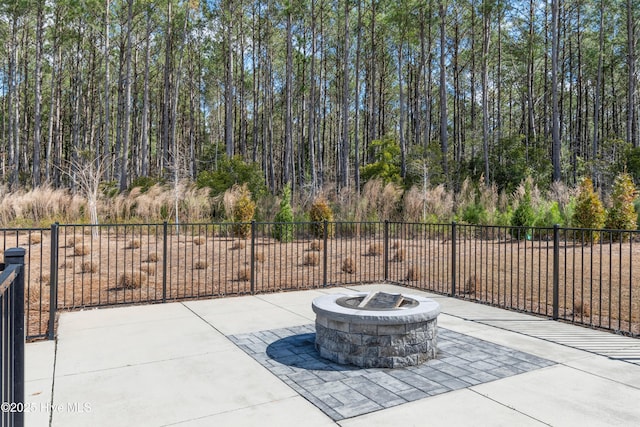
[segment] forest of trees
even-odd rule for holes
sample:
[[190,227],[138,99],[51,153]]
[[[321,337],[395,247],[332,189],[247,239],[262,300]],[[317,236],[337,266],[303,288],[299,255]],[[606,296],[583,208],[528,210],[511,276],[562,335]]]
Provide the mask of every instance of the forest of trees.
[[122,192],[140,177],[168,180],[197,177],[235,156],[261,173],[270,192],[277,193],[289,182],[294,192],[314,193],[323,188],[359,190],[366,179],[388,169],[371,167],[387,160],[397,168],[385,178],[408,186],[445,184],[455,190],[467,176],[508,190],[530,175],[542,186],[556,180],[572,185],[588,174],[598,186],[609,186],[615,174],[626,168],[636,177],[640,167],[640,112],[638,75],[640,0],[516,0],[288,0],[160,0],[3,0],[0,4],[0,181],[12,188],[41,186],[70,187],[79,164],[107,160],[103,178]]

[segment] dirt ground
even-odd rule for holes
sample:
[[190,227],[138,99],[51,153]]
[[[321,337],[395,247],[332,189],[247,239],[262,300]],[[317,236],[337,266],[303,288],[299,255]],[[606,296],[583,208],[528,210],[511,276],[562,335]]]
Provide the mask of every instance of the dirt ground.
[[[270,230],[258,230],[256,239],[232,237],[239,233],[228,226],[200,225],[168,230],[165,240],[162,225],[101,226],[96,237],[88,226],[61,226],[59,235],[57,307],[70,310],[93,306],[140,303],[316,288],[325,285],[339,285],[387,280],[426,290],[450,294],[454,279],[457,295],[481,302],[551,316],[553,312],[553,243],[550,239],[532,240],[514,240],[504,235],[481,238],[461,233],[455,243],[456,274],[451,274],[451,260],[454,247],[444,227],[395,228],[389,238],[385,276],[384,234],[381,228],[336,228],[327,240],[314,238],[312,230],[299,231],[292,242],[283,243],[273,238]],[[559,317],[565,320],[640,335],[640,264],[632,261],[640,256],[640,242],[617,242],[583,245],[566,239],[561,240],[558,261]],[[51,238],[49,230],[0,233],[0,249],[16,246],[27,247],[27,336],[37,337],[47,333],[51,276]]]

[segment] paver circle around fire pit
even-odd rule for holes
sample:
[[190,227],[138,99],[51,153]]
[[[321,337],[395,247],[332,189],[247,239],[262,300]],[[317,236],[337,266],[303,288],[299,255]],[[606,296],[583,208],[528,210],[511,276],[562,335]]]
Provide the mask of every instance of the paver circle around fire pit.
[[381,367],[386,368],[396,368],[417,365],[436,357],[437,349],[437,317],[440,312],[440,305],[432,299],[410,294],[392,294],[380,292],[347,294],[334,294],[322,296],[313,300],[312,307],[316,315],[316,331],[315,346],[321,357],[342,364],[349,364],[365,368]]

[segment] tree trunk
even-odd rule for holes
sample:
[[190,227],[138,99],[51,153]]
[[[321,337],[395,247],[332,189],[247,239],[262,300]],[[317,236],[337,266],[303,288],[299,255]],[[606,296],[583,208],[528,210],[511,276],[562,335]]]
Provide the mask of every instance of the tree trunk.
[[284,134],[285,143],[283,167],[283,182],[284,186],[290,184],[292,177],[292,163],[293,159],[292,146],[292,85],[293,63],[292,19],[291,5],[287,8],[286,19],[286,59],[285,82],[285,136]]
[[126,63],[125,70],[124,93],[124,121],[123,138],[119,176],[119,186],[121,193],[127,189],[128,181],[128,171],[129,145],[131,129],[131,76],[132,35],[133,15],[133,0],[128,0],[127,10],[127,34],[125,59]]
[[225,138],[226,154],[230,159],[234,154],[233,119],[233,93],[232,89],[233,79],[233,57],[232,34],[233,30],[232,7],[231,9],[232,0],[225,0],[225,7],[226,32],[225,41],[225,100]]
[[40,166],[41,148],[41,110],[42,100],[41,87],[42,79],[41,66],[43,35],[43,14],[44,0],[39,0],[37,8],[36,39],[35,66],[35,71],[34,75],[35,85],[34,114],[34,136],[33,159],[33,170],[32,181],[34,188],[40,185],[41,170]]
[[445,7],[444,0],[439,0],[440,31],[440,94],[440,139],[442,155],[443,174],[447,183],[449,181],[448,166],[447,158],[448,154],[447,111],[446,82],[446,68],[445,61],[446,57],[445,40],[446,29],[445,24]]
[[150,78],[149,74],[150,70],[150,47],[151,25],[151,12],[149,8],[146,12],[146,22],[145,49],[144,82],[143,86],[143,101],[141,121],[141,176],[146,177],[149,173],[149,107],[149,92]]
[[348,124],[349,110],[349,21],[349,0],[344,0],[344,33],[343,56],[342,63],[343,67],[342,105],[342,130],[341,145],[339,154],[340,164],[340,188],[346,188],[348,185],[349,170],[348,169],[348,162],[350,146],[349,141],[349,128]]
[[559,4],[560,0],[552,0],[552,83],[551,87],[552,93],[552,151],[553,177],[553,182],[561,181],[560,151],[561,150],[559,133],[559,119],[558,96],[558,48],[559,36],[558,32]]
[[488,60],[490,40],[490,10],[486,0],[483,0],[483,19],[482,72],[482,99],[483,125],[483,150],[484,166],[485,184],[490,187],[491,179],[489,173],[489,122],[488,99]]
[[601,96],[603,73],[602,66],[603,68],[604,22],[604,2],[601,0],[599,7],[599,39],[598,64],[596,86],[594,104],[593,132],[592,137],[592,161],[594,162],[592,171],[594,184],[597,188],[601,184],[598,174],[598,170],[595,165],[595,162],[598,157],[599,138],[598,129],[600,120]]
[[638,136],[638,107],[636,104],[636,88],[637,84],[636,75],[636,29],[637,23],[634,16],[634,9],[633,0],[627,0],[626,4],[627,44],[628,89],[627,92],[627,121],[626,123],[627,141],[631,143],[634,148],[638,147],[640,143]]

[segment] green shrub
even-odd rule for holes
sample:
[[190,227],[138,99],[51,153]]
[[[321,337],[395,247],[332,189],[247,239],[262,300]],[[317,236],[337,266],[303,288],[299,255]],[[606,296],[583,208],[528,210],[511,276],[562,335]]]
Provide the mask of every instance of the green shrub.
[[627,173],[622,173],[617,176],[614,181],[611,198],[612,205],[607,213],[606,228],[618,230],[635,230],[637,227],[637,215],[634,206],[634,200],[637,194],[637,191],[633,182],[631,175]]
[[282,242],[291,242],[293,239],[294,230],[293,219],[293,212],[290,201],[291,197],[290,185],[286,185],[283,190],[282,198],[280,204],[280,211],[276,214],[273,234],[274,238]]
[[465,223],[477,225],[487,225],[489,221],[488,220],[488,214],[486,209],[480,204],[475,203],[466,206],[463,211],[462,218],[461,218]]
[[[324,221],[331,222],[334,220],[333,212],[325,198],[320,195],[313,203],[309,212],[309,217],[312,222],[312,233],[318,238],[323,238],[325,230],[324,229]],[[333,237],[334,233],[333,224],[328,224],[327,233],[327,237]]]
[[207,187],[211,189],[211,197],[222,194],[233,186],[242,184],[247,186],[252,195],[257,198],[260,198],[267,193],[266,187],[261,169],[259,163],[250,163],[246,162],[239,156],[235,156],[231,158],[222,155],[219,159],[215,170],[205,170],[199,173],[196,180],[198,188],[202,188]]
[[[579,228],[595,229],[599,229],[603,227],[605,223],[605,211],[601,201],[596,193],[594,192],[592,180],[589,178],[585,178],[580,185],[578,194],[575,201],[574,213],[572,219],[572,225]],[[592,231],[587,234],[587,241],[591,243],[595,243],[599,240],[600,234],[598,231]]]
[[528,180],[525,184],[525,192],[518,206],[511,217],[511,225],[515,227],[526,227],[524,228],[514,228],[510,230],[510,233],[513,238],[522,238],[530,236],[530,231],[529,227],[533,225],[535,221],[535,214],[532,206],[531,197],[531,188]]

